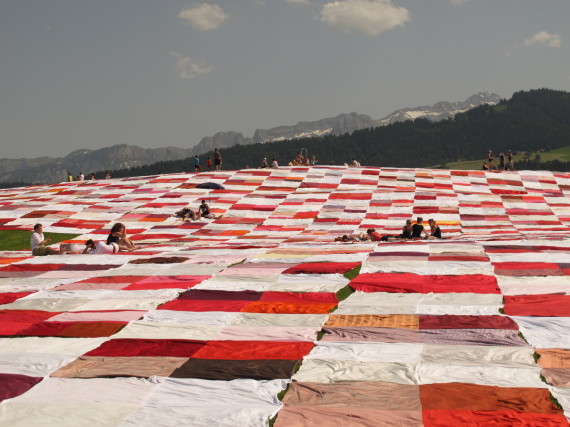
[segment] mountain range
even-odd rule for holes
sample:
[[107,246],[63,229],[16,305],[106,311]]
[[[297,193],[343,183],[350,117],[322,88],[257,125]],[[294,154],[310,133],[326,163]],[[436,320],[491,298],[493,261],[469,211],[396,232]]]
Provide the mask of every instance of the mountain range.
[[163,161],[178,160],[211,151],[215,148],[224,149],[232,146],[321,136],[329,134],[340,135],[362,129],[377,127],[419,118],[426,118],[432,121],[441,121],[483,104],[497,104],[500,100],[499,95],[483,92],[471,96],[464,101],[458,102],[439,102],[433,105],[399,109],[387,116],[376,120],[367,115],[353,112],[315,121],[305,121],[292,125],[280,126],[268,129],[257,129],[252,137],[246,137],[240,132],[219,132],[212,136],[204,137],[196,146],[189,148],[168,147],[149,149],[123,144],[95,150],[84,149],[76,150],[64,157],[42,157],[30,159],[14,159],[4,158],[0,159],[0,183],[16,182],[37,183],[41,184],[65,181],[68,171],[75,175],[82,171],[85,175],[94,171],[125,169]]

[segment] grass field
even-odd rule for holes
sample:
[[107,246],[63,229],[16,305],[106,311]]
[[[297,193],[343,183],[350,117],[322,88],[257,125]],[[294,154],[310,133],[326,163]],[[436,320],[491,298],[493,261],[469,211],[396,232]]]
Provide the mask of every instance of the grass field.
[[[0,250],[23,250],[30,249],[30,239],[32,232],[24,230],[0,230]],[[72,239],[78,236],[77,234],[51,233],[47,232],[43,234],[46,238],[50,237],[52,240],[52,244]]]
[[[545,152],[532,152],[529,158],[534,159],[537,154],[541,156],[541,161],[557,160],[566,161],[570,161],[570,146],[569,146]],[[446,164],[448,169],[469,170],[481,170],[483,162],[487,160],[486,158],[481,158],[480,160],[456,162],[450,162]],[[516,170],[516,162],[522,160],[524,156],[521,154],[517,154],[513,156]],[[495,160],[494,165],[498,164],[498,153],[495,153]],[[439,165],[429,166],[433,168],[438,168]]]

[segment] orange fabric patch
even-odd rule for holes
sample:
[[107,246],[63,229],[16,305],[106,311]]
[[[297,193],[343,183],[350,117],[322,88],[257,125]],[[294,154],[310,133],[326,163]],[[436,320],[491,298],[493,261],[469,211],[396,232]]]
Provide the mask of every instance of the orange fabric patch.
[[[423,410],[447,410],[440,412],[445,413],[449,410],[465,412],[468,419],[478,412],[491,411],[516,411],[516,413],[528,412],[550,414],[563,413],[549,399],[549,391],[545,389],[486,386],[480,385],[457,383],[426,384],[420,387],[420,397]],[[512,425],[499,423],[494,425]],[[461,425],[456,423],[446,425]]]
[[326,314],[338,305],[335,303],[293,303],[271,302],[265,302],[259,301],[250,303],[240,310],[241,312],[258,313],[268,313],[291,314]]
[[414,329],[419,329],[419,316],[415,315],[341,315],[333,315],[330,316],[325,325],[327,327],[378,327],[391,328]]
[[538,363],[541,367],[546,368],[570,368],[570,350],[566,349],[536,349],[536,351],[540,356]]

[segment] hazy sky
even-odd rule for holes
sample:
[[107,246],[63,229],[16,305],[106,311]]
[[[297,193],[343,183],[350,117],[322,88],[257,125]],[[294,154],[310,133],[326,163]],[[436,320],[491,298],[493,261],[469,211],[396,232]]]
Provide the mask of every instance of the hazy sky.
[[479,91],[494,92],[507,99],[516,91],[540,88],[570,90],[570,0],[224,0],[199,2],[167,0],[1,0],[0,11],[0,158],[63,156],[77,149],[95,149],[124,143],[149,148],[172,146],[189,148],[218,131],[237,131],[251,137],[256,128],[267,128],[330,117],[355,111],[378,119],[399,108],[462,100]]

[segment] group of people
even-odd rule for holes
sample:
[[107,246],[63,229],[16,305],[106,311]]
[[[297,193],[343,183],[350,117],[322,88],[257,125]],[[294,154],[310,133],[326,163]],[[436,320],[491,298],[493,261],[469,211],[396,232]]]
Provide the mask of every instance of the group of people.
[[487,157],[487,161],[482,164],[482,170],[486,170],[493,171],[491,170],[510,171],[514,171],[514,161],[512,152],[508,149],[506,157],[504,152],[499,153],[499,162],[498,166],[493,165],[495,159],[492,150],[488,150]]
[[136,250],[136,246],[127,235],[126,228],[123,223],[115,223],[112,227],[106,241],[95,241],[91,239],[86,241],[84,251],[76,251],[73,244],[60,244],[58,249],[48,246],[52,240],[50,237],[46,238],[43,233],[43,225],[39,223],[34,225],[34,230],[30,239],[30,244],[33,256],[38,256],[72,254],[82,253],[85,254],[113,254],[122,251],[132,252]]
[[[206,163],[206,167],[208,171],[212,171],[212,166],[216,171],[220,171],[222,167],[222,157],[220,152],[216,147],[214,150],[214,161],[208,156]],[[194,171],[197,173],[202,171],[202,168],[199,156],[195,154],[194,161]]]
[[277,169],[279,166],[277,161],[276,158],[272,158],[271,164],[268,163],[267,158],[264,157],[261,162],[259,167],[262,168],[270,168]]
[[296,156],[295,157],[292,161],[288,163],[288,166],[315,166],[317,162],[317,159],[315,155],[311,156],[312,157],[302,155],[301,152],[297,152]]
[[203,199],[197,211],[194,211],[191,207],[186,207],[178,211],[174,214],[175,216],[183,219],[183,221],[192,220],[196,220],[200,218],[205,218],[216,219],[222,216],[217,216],[211,212],[209,206]]
[[[67,171],[67,181],[69,182],[73,182],[74,180],[79,181],[83,181],[85,180],[85,176],[82,171],[81,173],[80,171],[75,180],[71,172]],[[89,176],[89,180],[95,180],[96,178],[94,173],[90,173]],[[105,179],[111,179],[111,175],[110,172],[106,172]]]
[[344,235],[335,238],[335,241],[344,242],[380,241],[413,240],[430,239],[442,239],[441,230],[434,219],[429,219],[428,222],[430,229],[429,234],[424,227],[422,217],[418,217],[415,225],[412,220],[408,219],[403,227],[401,235],[382,235],[373,228],[369,228],[366,233],[362,233],[355,235]]

